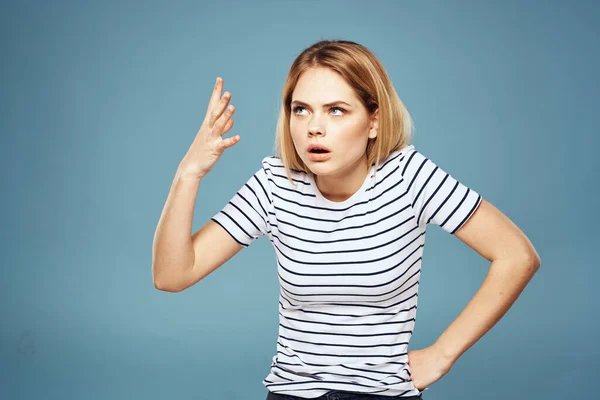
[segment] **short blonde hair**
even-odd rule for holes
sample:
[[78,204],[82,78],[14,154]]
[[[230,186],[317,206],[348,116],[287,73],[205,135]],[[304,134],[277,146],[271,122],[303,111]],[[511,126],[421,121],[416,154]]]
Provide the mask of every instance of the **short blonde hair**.
[[373,53],[365,47],[354,42],[343,40],[322,40],[305,49],[294,61],[290,68],[283,90],[281,109],[278,118],[274,154],[283,161],[288,179],[293,184],[290,170],[298,170],[310,173],[309,169],[296,152],[290,133],[291,102],[294,89],[302,73],[313,67],[326,67],[340,74],[353,89],[370,115],[379,110],[378,134],[376,138],[369,140],[366,150],[368,165],[379,164],[380,160],[385,159],[393,152],[409,144],[412,136],[413,128],[413,121],[405,106],[397,94],[390,79],[382,65]]

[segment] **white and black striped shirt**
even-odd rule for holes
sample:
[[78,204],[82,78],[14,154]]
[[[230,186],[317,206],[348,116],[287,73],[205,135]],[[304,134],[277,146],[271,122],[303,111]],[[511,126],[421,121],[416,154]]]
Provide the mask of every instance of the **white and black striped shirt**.
[[433,223],[450,233],[455,233],[475,211],[482,199],[480,195],[458,181],[416,150],[412,144],[394,152],[377,166],[372,166],[361,188],[344,202],[334,202],[323,197],[317,188],[312,174],[293,170],[294,187],[288,182],[281,159],[274,157],[263,158],[262,166],[212,219],[219,224],[241,245],[246,246],[263,234],[268,235],[276,254],[280,286],[279,305],[279,331],[276,354],[273,358],[270,373],[262,382],[270,392],[315,399],[333,389],[391,396],[414,396],[421,392],[413,386],[407,361],[407,350],[415,322],[422,255],[427,224]]

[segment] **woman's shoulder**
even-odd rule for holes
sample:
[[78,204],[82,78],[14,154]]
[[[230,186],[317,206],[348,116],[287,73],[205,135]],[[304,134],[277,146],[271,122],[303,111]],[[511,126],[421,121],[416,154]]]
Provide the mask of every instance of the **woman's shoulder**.
[[410,155],[417,152],[413,144],[408,144],[390,152],[385,158],[380,160],[378,166],[377,171],[388,170],[392,170],[397,171],[399,166],[406,160],[407,156],[412,156]]
[[[259,171],[263,176],[263,178],[275,183],[279,186],[286,186],[286,182],[289,183],[286,171],[285,165],[280,157],[276,156],[265,156],[261,162],[261,168]],[[305,171],[293,169],[289,169],[290,177],[295,183],[308,183],[310,180],[308,175]]]
[[275,168],[283,168],[283,162],[280,157],[274,156],[264,156],[266,157],[262,158],[261,164],[263,168],[270,168],[268,167]]

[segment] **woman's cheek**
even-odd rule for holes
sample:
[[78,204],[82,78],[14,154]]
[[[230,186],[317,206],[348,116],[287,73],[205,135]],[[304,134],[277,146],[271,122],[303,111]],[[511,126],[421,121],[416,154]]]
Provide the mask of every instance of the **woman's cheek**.
[[297,144],[300,138],[301,127],[298,122],[293,122],[291,123],[290,124],[290,131],[292,138],[293,142]]

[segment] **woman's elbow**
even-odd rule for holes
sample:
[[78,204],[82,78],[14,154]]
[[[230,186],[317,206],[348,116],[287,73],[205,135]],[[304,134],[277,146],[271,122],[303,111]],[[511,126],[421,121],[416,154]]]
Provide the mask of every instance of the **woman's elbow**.
[[541,260],[538,254],[535,250],[536,249],[532,249],[526,253],[524,263],[527,268],[533,270],[531,271],[536,272],[540,269],[541,265]]

